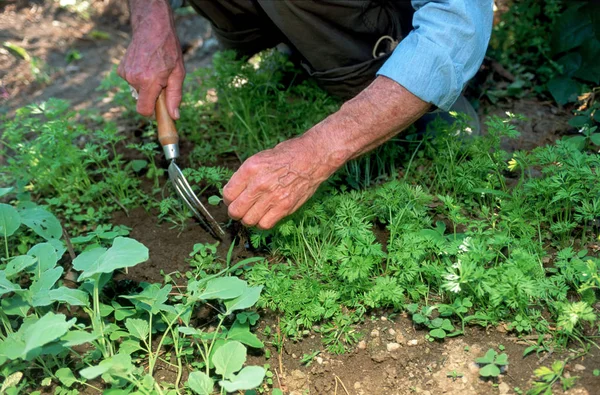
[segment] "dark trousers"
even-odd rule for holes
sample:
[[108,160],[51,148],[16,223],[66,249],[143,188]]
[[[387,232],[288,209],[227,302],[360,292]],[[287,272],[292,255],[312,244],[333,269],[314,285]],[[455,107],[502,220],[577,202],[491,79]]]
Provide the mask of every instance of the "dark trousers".
[[[394,47],[392,40],[399,42],[412,28],[412,16],[414,12],[409,1],[377,0],[189,0],[196,11],[211,22],[216,36],[225,49],[234,49],[241,55],[252,55],[264,49],[273,47],[280,43],[288,44],[300,59],[302,67],[328,92],[344,99],[353,97],[373,81],[378,70],[389,56]],[[386,35],[390,38],[379,40]]]

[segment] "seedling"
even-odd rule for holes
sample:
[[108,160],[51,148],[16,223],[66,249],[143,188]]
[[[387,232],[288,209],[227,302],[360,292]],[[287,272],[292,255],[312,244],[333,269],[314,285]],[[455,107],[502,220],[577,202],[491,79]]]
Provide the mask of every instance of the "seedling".
[[499,376],[508,364],[508,355],[505,353],[499,354],[493,349],[489,349],[484,356],[476,359],[475,362],[480,366],[479,375],[486,378],[492,377],[495,378]]
[[456,381],[458,379],[463,377],[465,375],[462,373],[458,372],[455,370],[452,371],[447,373],[447,377],[452,379],[452,381]]
[[552,394],[552,388],[558,381],[562,385],[562,389],[565,391],[573,387],[578,376],[568,377],[564,377],[564,369],[566,365],[565,361],[555,361],[550,368],[543,366],[535,370],[534,372],[537,381],[533,385],[531,389],[527,393],[527,395]]

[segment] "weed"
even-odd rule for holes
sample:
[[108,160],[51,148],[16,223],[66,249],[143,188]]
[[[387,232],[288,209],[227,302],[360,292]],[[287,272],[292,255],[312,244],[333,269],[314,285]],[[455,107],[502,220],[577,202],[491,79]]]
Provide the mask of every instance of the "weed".
[[508,364],[508,355],[505,353],[499,354],[493,349],[489,349],[484,356],[476,359],[475,362],[480,366],[479,375],[486,378],[492,377],[495,378],[499,376]]
[[544,366],[537,368],[534,372],[537,381],[533,385],[531,389],[527,391],[527,395],[551,394],[553,385],[558,382],[562,385],[563,390],[565,391],[573,387],[577,378],[578,377],[564,377],[564,369],[566,365],[566,361],[555,361],[550,368]]

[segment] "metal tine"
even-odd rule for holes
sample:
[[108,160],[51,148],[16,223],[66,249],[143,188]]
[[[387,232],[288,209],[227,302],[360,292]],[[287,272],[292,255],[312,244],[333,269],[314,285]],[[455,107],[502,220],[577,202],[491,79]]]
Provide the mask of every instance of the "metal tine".
[[192,211],[208,228],[215,237],[220,238],[224,236],[225,234],[214,218],[210,214],[196,196],[183,174],[176,164],[172,162],[168,169],[169,175],[175,186],[178,193]]

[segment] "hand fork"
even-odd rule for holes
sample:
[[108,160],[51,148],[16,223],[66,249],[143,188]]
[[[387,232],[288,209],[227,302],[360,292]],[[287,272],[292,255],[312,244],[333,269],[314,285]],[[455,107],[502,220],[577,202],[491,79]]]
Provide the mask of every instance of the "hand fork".
[[166,158],[170,163],[168,169],[169,177],[175,188],[179,196],[199,220],[209,231],[214,237],[220,240],[226,234],[221,227],[197,197],[175,161],[179,156],[179,139],[175,124],[168,112],[166,104],[165,91],[163,90],[157,99],[155,110],[159,141],[162,147]]

